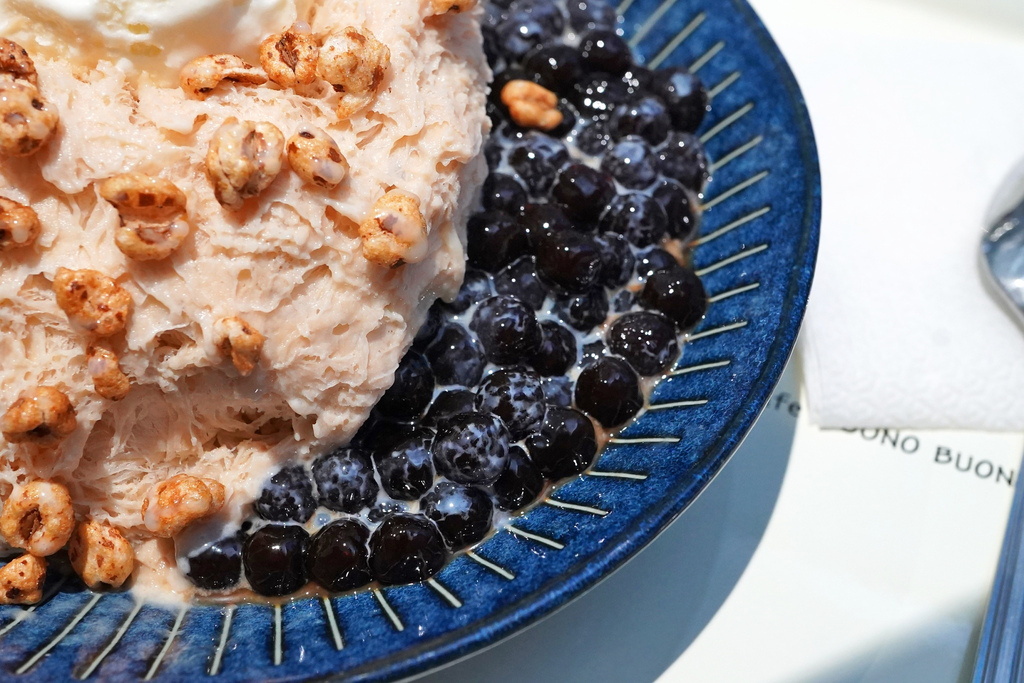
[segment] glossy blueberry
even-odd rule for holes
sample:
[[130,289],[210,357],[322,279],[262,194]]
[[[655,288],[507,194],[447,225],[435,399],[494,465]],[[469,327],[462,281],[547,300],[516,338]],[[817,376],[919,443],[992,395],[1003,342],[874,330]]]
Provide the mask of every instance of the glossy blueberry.
[[541,333],[541,343],[531,359],[530,364],[541,376],[557,376],[566,374],[576,361],[577,353],[577,344],[575,335],[568,329],[562,325],[554,321],[547,320],[540,323]]
[[613,313],[622,313],[631,310],[635,304],[636,299],[634,293],[626,289],[623,289],[613,296],[610,302],[610,308]]
[[295,525],[269,524],[259,529],[246,539],[243,545],[243,560],[245,575],[251,587],[256,593],[266,596],[280,596],[292,593],[305,585],[307,578],[306,555],[310,543],[309,535],[302,527]]
[[416,433],[403,440],[387,451],[376,453],[374,460],[380,479],[381,488],[392,498],[399,500],[416,500],[430,489],[434,480],[434,470],[431,449],[433,434],[429,429],[419,428]]
[[618,105],[613,112],[611,118],[611,132],[616,139],[620,139],[629,135],[637,135],[645,139],[652,145],[658,145],[668,136],[671,125],[671,120],[664,104],[657,98],[650,96],[645,96],[634,102]]
[[595,288],[581,294],[572,294],[556,299],[554,308],[554,312],[566,323],[575,329],[585,333],[604,322],[608,314],[609,306],[607,295],[603,288]]
[[513,296],[499,295],[487,299],[480,303],[473,316],[470,327],[477,335],[489,361],[499,365],[507,365],[523,361],[531,356],[540,343],[540,329],[533,311]]
[[435,464],[439,472],[458,483],[471,484],[489,484],[499,476],[507,461],[509,444],[509,433],[503,422],[494,415],[475,412],[454,416],[440,426],[432,447]]
[[535,258],[531,256],[526,256],[518,259],[507,266],[494,276],[494,285],[497,293],[514,297],[529,307],[535,310],[541,309],[548,294],[548,287],[543,283],[538,275]]
[[576,135],[576,144],[583,152],[592,156],[602,156],[613,142],[606,117],[586,118]]
[[434,400],[423,420],[425,425],[436,429],[448,419],[458,414],[475,411],[476,394],[471,391],[463,389],[456,389],[442,392]]
[[425,321],[418,330],[413,342],[413,348],[421,351],[432,342],[433,342],[440,330],[443,320],[443,315],[441,305],[444,302],[436,301],[429,309]]
[[441,480],[421,501],[421,509],[424,515],[434,521],[451,550],[458,550],[477,543],[485,537],[490,530],[494,506],[489,495],[479,488]]
[[682,132],[696,132],[703,120],[708,110],[709,96],[700,78],[683,67],[669,67],[656,70],[653,87],[654,91],[667,106],[675,128]]
[[511,61],[519,61],[532,49],[550,39],[552,34],[541,21],[524,12],[515,12],[497,26],[495,33],[499,49],[504,56]]
[[596,28],[609,29],[614,29],[618,19],[614,8],[604,0],[570,0],[567,4],[570,25],[578,34]]
[[242,539],[237,535],[232,535],[209,544],[187,557],[189,569],[186,575],[196,587],[205,590],[221,590],[233,587],[239,582],[242,571]]
[[667,177],[675,180],[690,190],[696,193],[702,192],[705,184],[709,180],[708,160],[703,145],[696,136],[689,133],[672,133],[668,138],[665,145],[658,151],[658,170]]
[[416,428],[412,423],[392,419],[384,416],[375,409],[370,414],[367,419],[353,438],[350,445],[360,447],[372,452],[382,451],[390,449],[394,444],[415,432]]
[[642,376],[652,376],[664,373],[678,356],[679,348],[675,326],[669,319],[660,313],[645,311],[639,311],[625,314],[612,323],[606,336],[608,347],[612,353],[620,355]]
[[540,202],[527,204],[522,221],[527,233],[532,252],[537,253],[544,236],[555,231],[571,230],[575,227],[573,223],[559,206],[549,203]]
[[581,359],[580,366],[584,367],[602,358],[606,355],[606,348],[604,343],[600,338],[583,345],[581,352]]
[[514,445],[510,450],[508,463],[505,469],[496,481],[492,484],[491,489],[497,507],[502,510],[509,511],[515,511],[525,507],[537,499],[543,490],[545,483],[543,476],[522,448]]
[[449,385],[476,386],[482,377],[487,360],[482,345],[463,327],[455,323],[449,323],[444,326],[435,341],[426,349],[426,355],[431,365],[437,384],[444,386]]
[[558,110],[562,115],[562,121],[556,126],[546,132],[550,135],[557,138],[564,138],[575,128],[579,115],[573,104],[567,98],[561,98],[556,106]]
[[[489,170],[493,171],[499,166],[504,155],[504,145],[500,139],[496,135],[492,135],[487,141],[484,146],[484,154]],[[490,102],[488,106],[490,109]]]
[[501,418],[508,430],[512,441],[520,440],[537,427],[543,418],[545,407],[540,377],[533,371],[515,368],[496,370],[485,378],[478,389],[477,407],[481,412],[490,413]]
[[344,519],[334,521],[324,526],[313,536],[308,553],[307,568],[311,579],[328,590],[338,592],[350,590],[364,586],[372,580],[368,566],[368,543],[370,535],[369,529],[357,519]]
[[291,464],[283,467],[268,480],[254,506],[256,514],[263,519],[282,522],[289,521],[304,523],[311,517],[317,505],[313,489],[313,483],[307,470],[300,464]]
[[593,224],[603,211],[605,207],[615,194],[615,185],[610,175],[580,163],[575,163],[563,168],[552,188],[551,197],[562,207],[566,214],[582,228],[592,229]]
[[623,425],[635,416],[643,405],[643,398],[639,385],[639,378],[636,372],[624,359],[614,356],[606,356],[584,368],[578,377],[574,396],[576,405],[595,419],[606,428],[614,428]]
[[528,438],[526,444],[532,462],[545,477],[555,480],[579,474],[592,464],[597,452],[596,436],[593,424],[587,416],[575,409],[551,406],[548,410],[546,417],[537,433]]
[[636,266],[636,272],[639,279],[643,281],[647,279],[652,273],[665,268],[677,267],[679,263],[673,255],[661,248],[654,247],[641,252],[637,255]]
[[592,287],[600,275],[601,263],[601,254],[593,238],[573,231],[552,231],[542,235],[538,247],[536,259],[539,273],[547,281],[566,292],[583,292]]
[[512,217],[519,216],[525,209],[527,197],[525,188],[513,177],[502,173],[495,172],[488,175],[483,187],[481,201],[485,209],[505,212]]
[[623,235],[632,244],[639,247],[644,247],[659,243],[667,233],[668,219],[662,207],[651,197],[638,192],[630,192],[615,197],[602,217],[600,224],[602,230]]
[[632,57],[628,43],[613,30],[605,29],[594,29],[582,35],[580,41],[580,52],[584,62],[591,70],[605,72],[615,75],[624,74],[632,65]]
[[529,132],[511,148],[508,159],[510,164],[533,194],[539,196],[547,192],[561,168],[569,161],[569,154],[565,146],[561,141],[538,132]]
[[691,202],[690,195],[679,183],[668,179],[661,179],[655,187],[652,196],[664,210],[668,218],[668,232],[670,236],[679,239],[689,239],[696,229],[698,222],[696,212]]
[[467,267],[461,287],[454,300],[449,303],[442,302],[440,306],[443,311],[458,314],[465,312],[468,308],[491,295],[492,291],[491,279],[485,272]]
[[527,13],[542,24],[550,33],[553,38],[562,33],[565,23],[565,16],[559,5],[548,0],[516,0],[510,7],[510,13],[521,11]]
[[396,371],[393,384],[384,394],[378,402],[376,409],[386,416],[398,419],[413,419],[419,417],[427,407],[432,399],[434,388],[434,377],[428,361],[422,354],[410,349],[402,359]]
[[624,235],[609,232],[594,238],[601,252],[601,267],[599,282],[607,287],[620,287],[626,284],[632,276],[635,263],[635,258],[628,241]]
[[367,518],[371,523],[379,523],[390,515],[403,513],[407,512],[408,508],[406,504],[396,501],[390,500],[385,500],[379,502],[368,511]]
[[638,136],[627,136],[619,141],[604,154],[601,164],[602,169],[610,174],[624,186],[631,189],[640,189],[650,186],[657,178],[656,158],[646,140]]
[[369,452],[361,448],[349,446],[338,448],[316,459],[311,468],[316,485],[320,505],[333,511],[355,513],[371,505],[376,498],[379,488],[373,474],[373,468]]
[[575,84],[584,72],[579,52],[570,46],[562,44],[540,46],[531,51],[524,59],[523,64],[525,71],[532,75],[535,81],[552,91],[562,95],[571,93]]
[[432,521],[422,516],[405,514],[395,514],[386,518],[371,535],[369,545],[370,551],[368,564],[372,576],[383,585],[396,585],[423,581],[435,575],[444,565],[448,558],[448,551],[440,531]]
[[689,268],[677,267],[657,271],[649,277],[641,293],[640,302],[644,308],[660,311],[673,321],[679,329],[685,331],[696,325],[703,317],[707,308],[707,295],[699,278]]
[[514,218],[505,212],[492,210],[473,215],[468,221],[466,229],[467,239],[467,263],[471,266],[492,273],[529,251],[526,232],[519,218]]
[[571,380],[565,376],[554,376],[545,378],[542,382],[542,386],[546,402],[552,406],[570,407],[572,403],[572,396],[573,390]]
[[620,77],[603,73],[597,73],[580,80],[574,88],[573,99],[581,115],[585,117],[609,117],[617,106],[628,102],[634,97],[635,93],[634,89]]

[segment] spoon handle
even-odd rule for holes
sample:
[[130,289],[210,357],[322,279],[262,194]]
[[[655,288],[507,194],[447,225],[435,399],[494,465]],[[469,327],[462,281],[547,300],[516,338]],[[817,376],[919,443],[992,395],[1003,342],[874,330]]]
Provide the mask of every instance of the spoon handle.
[[995,579],[979,644],[973,681],[977,683],[1024,683],[1024,487],[1019,480],[1023,470],[1018,469],[1018,478]]

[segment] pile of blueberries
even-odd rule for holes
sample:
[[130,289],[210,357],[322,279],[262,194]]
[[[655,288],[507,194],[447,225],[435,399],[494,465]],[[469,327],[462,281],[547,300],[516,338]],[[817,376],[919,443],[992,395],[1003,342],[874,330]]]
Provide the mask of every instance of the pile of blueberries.
[[[309,467],[293,462],[272,476],[255,505],[256,519],[237,534],[206,546],[187,558],[189,578],[201,589],[218,590],[237,586],[243,575],[256,594],[288,595],[312,581],[330,591],[347,591],[373,582],[389,585],[423,581],[439,572],[453,553],[477,543],[492,531],[495,519],[531,505],[550,483],[579,474],[593,463],[599,447],[594,421],[608,432],[627,424],[644,406],[643,378],[663,375],[679,355],[679,336],[701,320],[708,301],[700,281],[685,261],[687,243],[699,219],[697,199],[709,178],[707,158],[695,132],[708,110],[708,95],[698,77],[679,67],[650,70],[634,63],[629,47],[616,30],[618,18],[604,0],[493,0],[485,7],[484,44],[495,78],[487,111],[495,127],[485,149],[489,169],[480,209],[467,225],[467,271],[462,289],[452,303],[437,302],[397,371],[395,381],[351,443],[319,456]],[[558,94],[563,123],[548,132],[518,128],[500,101],[501,86],[513,79],[529,79]]]

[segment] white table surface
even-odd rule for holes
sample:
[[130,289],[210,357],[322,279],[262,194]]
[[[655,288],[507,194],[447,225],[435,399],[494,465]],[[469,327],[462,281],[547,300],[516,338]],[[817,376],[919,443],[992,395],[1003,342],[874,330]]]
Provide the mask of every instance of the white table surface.
[[[659,681],[669,683],[941,683],[971,680],[974,652],[1024,446],[1023,434],[908,430],[824,431],[811,425],[802,404],[798,363],[793,363],[746,441],[697,501],[650,546],[592,590],[542,622],[484,652],[421,679],[432,683],[552,681],[597,683]],[[1019,0],[751,0],[801,79],[801,62],[815,57],[801,49],[801,38],[819,22],[860,22],[886,32],[927,25],[996,36],[1024,36],[1024,3]]]

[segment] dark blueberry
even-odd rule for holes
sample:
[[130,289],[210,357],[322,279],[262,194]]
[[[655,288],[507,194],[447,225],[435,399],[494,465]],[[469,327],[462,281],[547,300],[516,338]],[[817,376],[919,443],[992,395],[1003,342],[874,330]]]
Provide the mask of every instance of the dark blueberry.
[[568,216],[583,228],[590,228],[603,211],[605,207],[615,194],[615,185],[610,175],[589,167],[581,163],[575,163],[564,168],[559,175],[552,189],[551,196],[563,209]]
[[378,503],[370,509],[367,515],[367,519],[372,523],[379,523],[384,520],[387,516],[406,512],[409,508],[406,504],[395,501],[384,500]]
[[616,294],[612,298],[610,302],[611,311],[617,313],[622,313],[631,310],[635,304],[635,297],[634,293],[626,289],[622,289]]
[[550,135],[557,138],[564,138],[575,128],[578,118],[578,113],[573,105],[567,99],[563,98],[558,101],[557,108],[562,115],[562,121],[554,127],[546,131]]
[[573,231],[551,231],[543,235],[539,242],[536,259],[539,273],[550,283],[568,292],[582,292],[587,290],[597,281],[601,267],[601,255],[593,238]]
[[498,294],[513,296],[535,310],[540,309],[543,305],[548,293],[548,288],[539,278],[534,257],[528,256],[516,260],[507,266],[494,276],[494,285]]
[[493,171],[500,165],[504,151],[504,146],[500,139],[496,135],[492,135],[484,145],[484,154],[489,170]]
[[243,555],[245,575],[251,587],[256,593],[266,596],[283,596],[294,592],[307,583],[306,555],[310,541],[308,533],[301,526],[291,525],[269,524],[259,529],[246,539],[243,546]]
[[633,65],[622,77],[623,82],[627,85],[636,98],[641,97],[653,88],[655,73],[645,67],[637,65]]
[[631,279],[635,263],[635,257],[625,236],[615,233],[606,233],[594,239],[601,250],[601,269],[599,283],[612,288],[623,286]]
[[492,413],[502,419],[508,430],[512,441],[519,441],[538,426],[543,418],[545,410],[544,400],[540,377],[534,371],[519,369],[502,369],[492,373],[485,378],[479,387],[477,404],[479,411]]
[[569,161],[569,154],[564,144],[560,141],[538,132],[529,132],[512,147],[508,157],[509,162],[532,193],[539,196],[547,192],[561,168]]
[[518,0],[510,6],[510,12],[520,11],[527,13],[542,24],[550,33],[553,38],[562,33],[565,23],[565,16],[562,10],[558,5],[547,0]]
[[655,247],[646,250],[637,254],[636,268],[636,272],[638,276],[642,281],[647,279],[652,273],[665,268],[677,267],[679,263],[673,255],[663,249]]
[[585,293],[568,295],[555,301],[554,312],[566,323],[575,329],[585,333],[604,322],[608,314],[609,306],[607,295],[603,288],[595,288]]
[[568,329],[557,322],[548,320],[540,323],[541,331],[541,343],[530,362],[531,366],[542,376],[553,376],[564,375],[575,364],[577,355],[577,344],[575,335]]
[[709,96],[700,78],[683,67],[667,67],[656,71],[653,87],[655,92],[667,106],[675,128],[682,132],[695,132],[702,122],[708,110]]
[[503,55],[510,61],[519,61],[533,48],[549,40],[552,36],[551,32],[539,21],[527,13],[515,12],[495,28],[495,33],[499,47]]
[[569,407],[572,403],[572,384],[570,379],[565,376],[546,377],[542,382],[543,392],[547,403],[554,406]]
[[707,296],[702,283],[692,270],[680,266],[659,271],[649,277],[640,296],[640,303],[645,308],[657,310],[669,317],[679,329],[685,331],[696,325],[703,317],[707,308]]
[[441,481],[421,500],[421,509],[424,515],[435,522],[450,549],[458,550],[476,543],[483,539],[490,530],[494,506],[489,495],[481,489],[445,481]]
[[492,294],[491,279],[486,273],[472,268],[467,268],[461,287],[454,300],[450,303],[442,303],[441,307],[445,311],[456,314],[463,313],[471,306],[486,298]]
[[360,448],[348,446],[338,448],[316,459],[311,468],[316,485],[320,505],[333,511],[355,513],[371,505],[376,498],[379,488],[374,476],[369,452]]
[[449,418],[462,413],[475,411],[476,396],[472,391],[463,389],[443,391],[435,399],[423,420],[424,424],[436,429]]
[[413,343],[413,349],[422,350],[432,342],[436,337],[439,331],[443,321],[443,315],[441,307],[442,301],[436,301],[429,309],[423,324],[416,333]]
[[599,339],[588,343],[583,346],[581,354],[581,359],[580,366],[584,367],[602,358],[606,355],[606,348],[604,342]]
[[652,376],[661,374],[666,371],[679,354],[679,348],[676,330],[672,322],[662,314],[648,311],[626,313],[611,324],[606,337],[610,351],[621,356],[642,376]]
[[415,432],[416,428],[412,423],[394,420],[383,416],[377,410],[373,410],[352,440],[350,445],[362,447],[372,452],[390,449],[394,444]]
[[613,30],[605,29],[594,29],[584,34],[580,41],[580,51],[585,64],[593,70],[606,72],[615,75],[624,74],[632,65],[632,57],[628,43]]
[[487,361],[482,346],[463,326],[453,323],[449,323],[443,327],[437,339],[426,349],[426,355],[431,364],[436,382],[440,385],[458,385],[472,387],[479,383]]
[[312,539],[308,553],[307,567],[310,578],[326,589],[337,592],[350,590],[366,585],[372,580],[368,567],[368,542],[370,533],[366,526],[354,519],[344,519],[331,522],[320,529]]
[[582,74],[582,62],[578,51],[573,48],[563,44],[541,46],[535,49],[526,56],[523,63],[524,69],[533,76],[535,81],[552,91],[564,95],[570,93]]
[[398,500],[415,500],[429,490],[433,483],[434,473],[431,450],[433,434],[429,429],[421,428],[413,435],[401,441],[388,451],[376,453],[374,458],[382,489],[391,497]]
[[499,365],[507,365],[523,361],[532,356],[540,342],[540,330],[534,312],[515,297],[500,295],[483,300],[475,311],[470,326],[477,335],[490,361]]
[[635,93],[628,83],[624,82],[621,77],[599,73],[581,80],[574,89],[573,99],[582,116],[591,117],[610,116],[616,107],[631,100]]
[[578,33],[597,28],[608,29],[614,29],[618,19],[614,8],[604,0],[570,0],[567,4],[570,25]]
[[398,419],[413,419],[419,417],[427,407],[432,399],[434,387],[434,377],[428,362],[422,354],[410,349],[402,359],[395,373],[394,382],[377,403],[376,409],[386,416]]
[[688,193],[682,186],[673,180],[663,179],[655,187],[652,196],[664,210],[668,218],[668,232],[670,236],[679,239],[687,239],[692,235],[697,226],[697,216]]
[[502,211],[514,217],[520,215],[524,211],[527,197],[525,188],[513,177],[502,173],[490,173],[485,181],[482,193],[482,203],[485,209]]
[[507,511],[516,511],[525,507],[537,499],[544,489],[545,481],[543,476],[523,449],[517,445],[510,449],[508,465],[501,475],[491,486],[491,490],[498,508]]
[[708,168],[708,160],[703,146],[697,137],[688,133],[671,133],[665,145],[658,151],[658,168],[662,174],[680,183],[685,187],[696,193],[701,193],[710,176]]
[[580,127],[576,137],[576,144],[583,152],[592,156],[601,156],[611,144],[612,140],[606,119],[600,117],[587,119],[584,125]]
[[629,242],[638,247],[644,247],[659,243],[667,233],[668,219],[664,210],[653,198],[637,191],[615,196],[601,220],[601,229],[623,235]]
[[630,135],[637,135],[643,138],[653,145],[657,145],[664,141],[670,130],[671,120],[663,103],[655,97],[648,96],[642,98],[635,102],[618,105],[613,113],[610,121],[612,134],[617,139]]
[[509,431],[498,417],[482,413],[466,413],[451,418],[440,426],[432,448],[435,463],[439,471],[453,481],[468,484],[488,484],[499,476],[507,461],[509,444]]
[[186,575],[195,586],[204,590],[221,590],[233,587],[239,582],[242,570],[242,540],[237,534],[218,540],[205,546],[187,557],[189,569]]
[[561,208],[554,204],[538,202],[527,205],[523,218],[523,224],[526,230],[532,251],[536,253],[544,236],[553,231],[571,230],[575,227],[572,222]]
[[304,523],[311,517],[317,505],[313,490],[313,483],[307,470],[300,464],[292,464],[283,467],[268,480],[253,507],[260,518],[272,521],[290,521]]
[[606,428],[615,428],[629,421],[638,413],[643,404],[643,398],[639,385],[639,378],[635,370],[624,359],[613,356],[606,356],[583,369],[577,380],[575,392],[575,402],[578,407],[593,417]]
[[602,159],[601,168],[612,175],[625,187],[633,189],[645,188],[653,183],[657,176],[657,170],[655,166],[656,158],[647,142],[638,136],[627,136],[618,142],[605,153]]
[[526,444],[532,461],[541,473],[549,479],[555,480],[579,474],[592,464],[597,452],[595,429],[589,418],[578,410],[551,406],[548,411],[541,428],[527,440]]
[[529,251],[527,234],[519,218],[515,218],[502,211],[487,211],[470,217],[467,223],[467,262],[470,266],[494,273],[513,260]]
[[443,537],[433,522],[425,517],[405,514],[397,514],[387,517],[373,533],[369,543],[370,552],[368,564],[372,575],[383,585],[395,585],[423,581],[435,575],[447,563],[448,553]]

